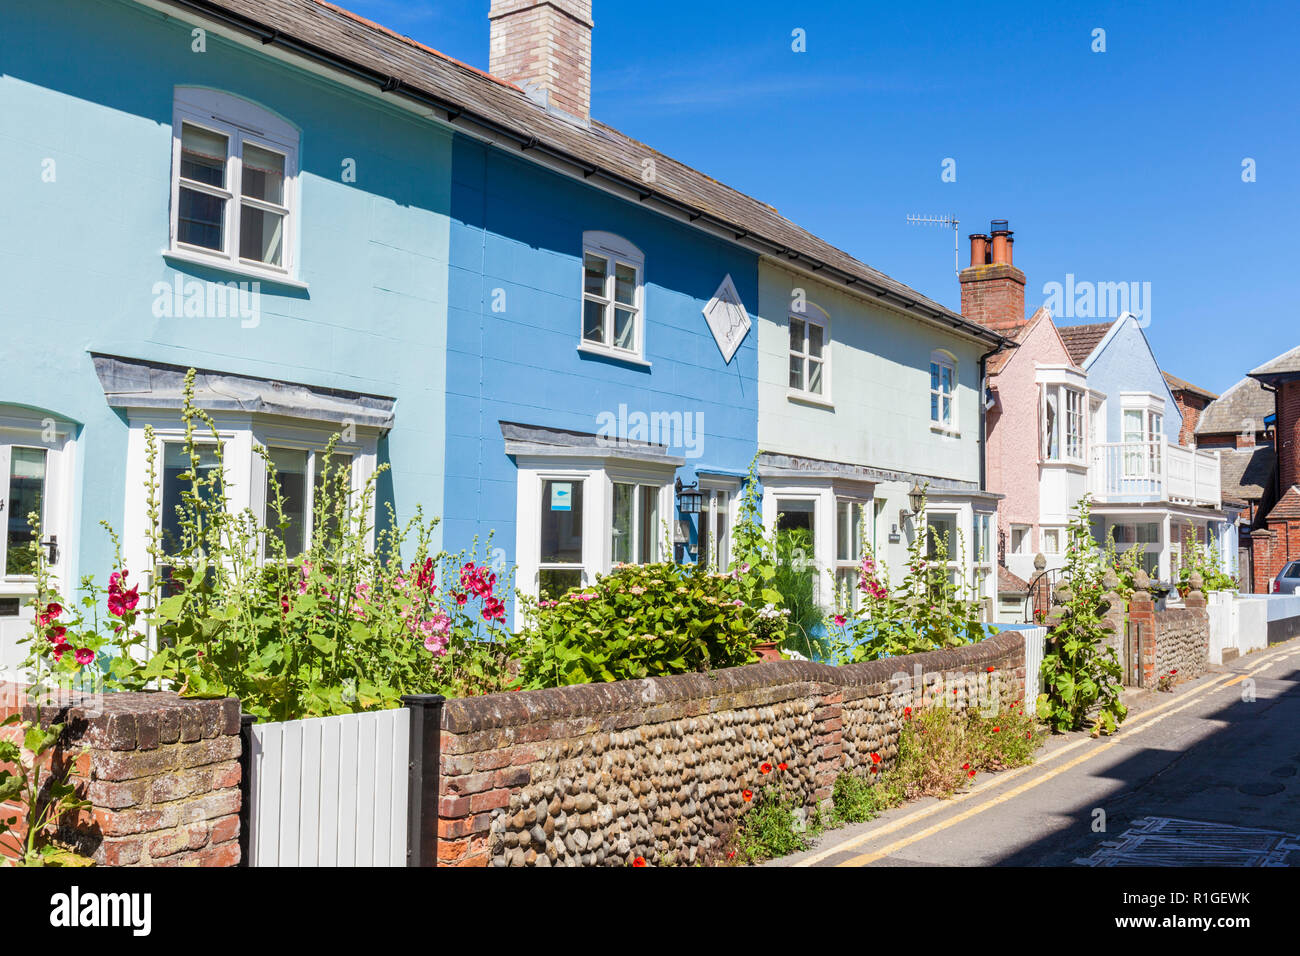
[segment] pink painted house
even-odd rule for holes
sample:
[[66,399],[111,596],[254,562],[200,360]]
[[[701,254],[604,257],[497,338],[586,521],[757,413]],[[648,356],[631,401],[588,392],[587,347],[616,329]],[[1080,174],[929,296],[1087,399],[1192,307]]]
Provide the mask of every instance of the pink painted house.
[[1024,273],[1012,264],[1012,232],[996,229],[991,237],[971,235],[971,266],[961,271],[963,313],[1010,336],[1013,346],[990,357],[986,367],[986,490],[1001,496],[998,514],[999,589],[998,620],[1022,620],[1026,590],[1035,573],[1035,559],[1041,553],[1048,569],[1062,566],[1070,514],[1088,489],[1088,441],[1092,403],[1085,372],[1072,359],[1047,307],[1041,307],[1025,320]]

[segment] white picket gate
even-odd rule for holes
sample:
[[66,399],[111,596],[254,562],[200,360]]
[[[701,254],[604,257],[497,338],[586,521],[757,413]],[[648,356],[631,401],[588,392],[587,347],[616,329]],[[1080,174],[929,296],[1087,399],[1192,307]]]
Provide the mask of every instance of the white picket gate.
[[408,766],[410,758],[410,710],[401,708],[386,711],[252,725],[248,856],[250,866],[407,866],[408,829]]

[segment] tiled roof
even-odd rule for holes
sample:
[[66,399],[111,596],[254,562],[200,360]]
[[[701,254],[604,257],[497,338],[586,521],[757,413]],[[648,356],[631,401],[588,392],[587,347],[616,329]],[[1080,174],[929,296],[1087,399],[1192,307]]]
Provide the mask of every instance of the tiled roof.
[[1276,462],[1276,455],[1272,446],[1258,446],[1251,448],[1221,450],[1221,483],[1223,496],[1246,501],[1259,501],[1271,484]]
[[1300,373],[1300,346],[1286,353],[1273,359],[1250,372],[1249,375],[1256,376],[1286,375]]
[[1105,336],[1114,323],[1098,323],[1072,326],[1058,326],[1058,330],[1072,359],[1077,365],[1081,365]]
[[1300,487],[1293,485],[1285,493],[1273,508],[1269,511],[1268,520],[1279,519],[1295,520],[1300,518]]
[[[1041,316],[1051,317],[1045,307],[1040,307],[1029,320],[1009,333],[1008,337],[1012,343],[1018,344],[1024,341]],[[988,360],[986,366],[986,373],[990,376],[997,375],[1015,354],[1016,350],[1012,348],[1008,348],[993,355]]]
[[1274,413],[1275,405],[1273,394],[1264,389],[1260,382],[1253,378],[1247,377],[1236,383],[1201,412],[1195,431],[1197,435],[1224,434],[1240,434],[1246,431],[1256,432],[1264,429],[1264,419]]
[[[246,33],[349,72],[394,96],[405,96],[451,121],[518,142],[521,151],[532,151],[573,167],[589,178],[615,184],[670,209],[685,221],[706,223],[740,241],[751,241],[772,255],[879,298],[918,317],[941,322],[993,343],[1002,337],[861,262],[781,216],[776,210],[595,120],[585,126],[546,111],[520,89],[320,0],[163,0],[171,6],[212,15]],[[648,185],[643,179],[646,159],[654,160],[655,181]]]
[[1011,572],[1004,565],[998,565],[998,594],[1017,593],[1027,595],[1029,590],[1029,583]]
[[1172,391],[1185,391],[1212,401],[1220,397],[1217,394],[1186,381],[1167,372],[1162,372],[1164,378]]

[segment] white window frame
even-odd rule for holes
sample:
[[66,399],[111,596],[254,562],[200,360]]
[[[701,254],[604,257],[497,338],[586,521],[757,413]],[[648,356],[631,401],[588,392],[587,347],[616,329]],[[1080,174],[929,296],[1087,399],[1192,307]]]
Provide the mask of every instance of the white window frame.
[[[1008,545],[1008,555],[1028,555],[1032,553],[1032,543],[1033,525],[1014,523],[1010,525]],[[1021,547],[1016,547],[1016,541],[1017,534],[1020,535]]]
[[[1167,442],[1164,430],[1166,403],[1164,397],[1150,392],[1121,392],[1120,431],[1121,441],[1126,445],[1130,444],[1124,416],[1133,412],[1142,412],[1143,436],[1142,442],[1148,451],[1139,458],[1125,448],[1122,467],[1125,478],[1148,479],[1159,480],[1163,475],[1164,446]],[[1140,459],[1141,468],[1137,467]]]
[[[1040,528],[1040,550],[1043,555],[1049,557],[1064,554],[1066,528],[1059,526],[1045,526]],[[1056,545],[1054,549],[1049,551],[1047,547],[1047,541],[1049,534],[1054,535],[1056,539]]]
[[[827,405],[831,404],[831,354],[829,313],[814,303],[806,301],[804,312],[791,311],[788,315],[787,326],[787,374],[788,394],[792,399]],[[810,337],[809,330],[812,326],[821,329],[821,357],[813,357],[810,352]],[[789,363],[793,359],[799,361],[802,386],[788,385]],[[789,337],[793,329],[791,322],[803,322],[803,332],[800,349],[796,350]],[[808,388],[810,381],[810,372],[813,366],[821,366],[821,391],[813,391]]]
[[[706,539],[700,524],[702,515],[697,518],[695,562],[708,569],[720,572],[729,570],[732,534],[735,524],[735,517],[742,482],[738,479],[708,478],[697,476],[702,502],[702,513],[705,508],[714,521],[720,510],[725,516],[726,533],[721,548],[711,533]],[[726,496],[725,509],[719,506],[720,496]]]
[[[223,454],[223,477],[230,508],[237,513],[246,508],[264,522],[267,504],[267,472],[264,460],[254,447],[309,451],[308,493],[314,498],[315,459],[324,452],[332,435],[343,431],[338,423],[273,420],[247,415],[212,415]],[[147,548],[149,521],[144,507],[148,464],[144,427],[151,424],[154,431],[159,504],[162,500],[164,445],[184,443],[185,430],[178,410],[142,409],[129,414],[126,494],[123,535],[124,554],[128,568],[146,568],[149,563]],[[351,456],[351,490],[357,497],[377,468],[378,429],[356,425],[356,442],[336,442],[334,454]],[[216,444],[205,427],[194,434],[196,444]],[[374,548],[374,510],[377,504],[372,500],[367,546]],[[310,543],[313,518],[310,505],[305,520],[305,541]],[[266,554],[266,541],[258,541],[259,560]]]
[[[297,243],[299,204],[299,130],[283,118],[243,98],[207,88],[181,86],[174,91],[168,257],[214,267],[233,273],[280,282],[295,283],[298,267]],[[226,184],[221,188],[184,179],[185,188],[224,199],[223,247],[220,251],[179,241],[181,148],[184,123],[227,137]],[[283,215],[282,260],[280,266],[240,257],[239,252],[241,207],[246,205]],[[246,143],[285,155],[283,206],[242,195],[242,157]]]
[[[932,428],[954,433],[959,430],[958,405],[959,378],[958,373],[958,362],[954,354],[938,348],[931,353],[929,367],[929,395],[931,400],[930,419]],[[946,368],[950,373],[951,388],[946,393],[943,388],[943,372]],[[943,414],[943,402],[946,397],[949,402],[949,414],[946,420]],[[935,385],[937,371],[938,386]]]
[[[861,592],[856,585],[860,570],[862,555],[868,527],[868,516],[874,516],[874,508],[871,498],[841,495],[835,497],[835,530],[833,574],[836,590],[840,591],[840,578],[852,576],[852,580],[846,590],[850,608],[857,610],[861,603]],[[858,510],[857,521],[853,523],[856,531],[851,532],[850,547],[851,555],[847,558],[841,558],[840,521],[840,506],[848,506],[851,518],[855,506]],[[851,546],[853,535],[857,538],[858,547],[854,550]]]
[[[645,298],[644,291],[645,257],[643,252],[627,240],[608,232],[590,231],[583,233],[583,250],[579,272],[580,309],[578,319],[578,350],[645,364]],[[600,343],[585,338],[585,318],[586,306],[589,301],[598,303],[605,312],[605,340]],[[634,305],[616,304],[616,274],[618,264],[634,269],[636,275]],[[633,347],[629,349],[621,348],[613,344],[616,308],[633,311]],[[586,290],[586,260],[589,255],[605,260],[606,267],[603,295],[598,296]]]

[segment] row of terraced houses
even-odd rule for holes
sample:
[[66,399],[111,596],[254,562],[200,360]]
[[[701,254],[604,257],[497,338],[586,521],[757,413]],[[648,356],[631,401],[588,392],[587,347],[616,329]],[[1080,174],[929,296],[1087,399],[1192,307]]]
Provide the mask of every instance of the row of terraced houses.
[[1098,536],[1143,546],[1151,572],[1168,581],[1191,534],[1236,568],[1240,515],[1253,522],[1250,503],[1223,494],[1223,453],[1187,440],[1189,415],[1215,397],[1162,373],[1139,320],[1127,313],[1102,326],[1059,327],[1044,307],[1028,313],[1007,223],[972,237],[958,313],[840,251],[756,201],[591,117],[591,0],[492,0],[488,74],[318,0],[49,0],[8,9],[0,63],[3,320],[0,437],[6,543],[0,564],[0,642],[11,659],[33,589],[25,514],[40,506],[46,552],[62,581],[106,574],[113,556],[101,519],[120,530],[128,567],[144,563],[146,426],[155,434],[164,520],[180,495],[183,375],[197,368],[196,401],[213,416],[224,444],[225,485],[236,508],[266,509],[266,447],[287,491],[297,548],[312,534],[312,493],[332,434],[358,488],[378,471],[378,498],[404,522],[418,507],[441,517],[439,546],[454,551],[490,537],[524,593],[558,592],[623,562],[673,560],[725,566],[740,493],[755,458],[766,522],[808,531],[824,602],[850,581],[866,544],[899,571],[909,542],[930,527],[955,540],[950,571],[985,599],[990,617],[1016,618],[1035,567],[1060,567],[1071,509],[1091,492]]

